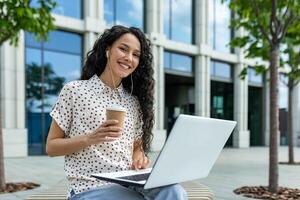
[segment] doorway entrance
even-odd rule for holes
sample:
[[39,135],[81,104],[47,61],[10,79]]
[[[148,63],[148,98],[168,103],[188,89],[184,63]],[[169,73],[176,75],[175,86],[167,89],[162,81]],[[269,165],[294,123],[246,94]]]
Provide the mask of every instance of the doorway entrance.
[[167,74],[166,72],[165,77],[165,127],[168,135],[175,121],[179,114],[189,114],[194,115],[195,111],[194,90],[194,78],[192,77],[177,75],[171,74]]
[[[230,120],[233,120],[233,105],[234,107],[233,100],[233,85],[234,84],[230,83],[215,81],[211,81],[211,117],[214,118]],[[226,143],[226,146],[232,146],[233,144],[233,138],[232,133]]]

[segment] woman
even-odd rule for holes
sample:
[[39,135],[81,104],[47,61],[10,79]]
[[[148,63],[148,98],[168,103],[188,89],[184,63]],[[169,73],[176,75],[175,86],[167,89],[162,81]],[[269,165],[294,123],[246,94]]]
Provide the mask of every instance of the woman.
[[[187,199],[185,191],[178,185],[169,186],[150,190],[143,190],[136,188],[128,188],[91,178],[90,174],[94,173],[146,168],[150,162],[145,153],[149,150],[152,137],[153,119],[153,92],[154,82],[153,78],[152,57],[150,43],[139,29],[120,26],[115,26],[110,29],[105,30],[87,56],[80,81],[74,81],[67,84],[62,89],[57,102],[50,114],[53,118],[47,141],[47,153],[51,156],[65,156],[65,172],[70,183],[69,198],[74,199],[170,199]],[[118,121],[105,119],[105,109],[113,105],[121,106],[126,109],[124,127],[117,127]]]

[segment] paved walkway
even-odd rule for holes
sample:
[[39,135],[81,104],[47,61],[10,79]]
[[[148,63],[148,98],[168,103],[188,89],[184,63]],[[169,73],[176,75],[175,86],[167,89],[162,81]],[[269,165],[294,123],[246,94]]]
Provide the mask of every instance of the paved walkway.
[[[267,185],[268,181],[268,148],[264,147],[257,147],[259,148],[239,149],[224,149],[217,162],[214,166],[210,174],[207,178],[199,180],[199,182],[206,184],[214,191],[215,199],[220,200],[248,200],[250,199],[235,195],[232,190],[238,187],[246,185]],[[29,181],[41,184],[41,187],[31,190],[9,194],[4,194],[0,195],[0,200],[17,200],[24,199],[31,194],[37,193],[41,190],[48,188],[54,185],[64,177],[63,164],[63,157],[57,157],[51,158],[44,156],[31,156],[24,158],[9,158],[5,159],[5,164],[6,178],[7,182]],[[300,188],[300,166],[294,166],[280,165],[279,170],[279,182],[281,186],[295,187]],[[281,146],[279,154],[280,161],[284,161],[287,160],[287,148]],[[295,156],[297,161],[300,161],[300,147],[295,148]],[[153,158],[158,154],[150,154]]]

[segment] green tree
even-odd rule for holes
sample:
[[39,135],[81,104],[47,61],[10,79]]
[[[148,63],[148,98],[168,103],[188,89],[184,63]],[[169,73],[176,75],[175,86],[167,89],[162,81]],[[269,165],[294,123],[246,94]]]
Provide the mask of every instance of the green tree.
[[[231,22],[231,26],[235,29],[241,29],[248,33],[243,36],[238,36],[233,39],[231,43],[232,47],[237,47],[244,48],[246,52],[246,57],[252,58],[257,57],[268,60],[270,64],[268,69],[270,72],[270,134],[269,169],[269,191],[275,193],[278,191],[278,134],[279,130],[278,95],[278,70],[280,66],[280,46],[282,45],[287,33],[288,29],[294,28],[299,30],[300,4],[299,0],[231,0],[229,5],[235,16]],[[257,72],[265,71],[265,66],[255,66]],[[246,69],[242,71],[241,75],[245,74]]]
[[286,83],[284,84],[287,86],[288,90],[288,147],[288,164],[296,164],[294,158],[294,146],[293,123],[293,118],[292,114],[293,108],[293,100],[292,95],[295,87],[300,81],[300,46],[299,48],[300,42],[300,31],[293,32],[293,29],[290,30],[292,31],[288,31],[287,36],[285,40],[286,47],[283,52],[288,57],[285,61],[283,58],[281,62],[283,66],[287,65],[288,71],[286,72],[282,72],[283,75],[288,78]]
[[[51,15],[51,11],[56,5],[55,0],[36,0],[35,8],[31,6],[31,0],[2,0],[0,3],[0,46],[6,41],[10,41],[10,44],[17,45],[18,43],[19,32],[22,30],[32,33],[36,35],[38,39],[42,39],[46,40],[48,32],[55,29],[54,23],[54,19]],[[1,117],[2,113],[0,109],[0,191],[3,191],[5,187],[5,175],[4,171],[3,148],[3,138],[2,134]],[[1,100],[0,103],[1,106]]]

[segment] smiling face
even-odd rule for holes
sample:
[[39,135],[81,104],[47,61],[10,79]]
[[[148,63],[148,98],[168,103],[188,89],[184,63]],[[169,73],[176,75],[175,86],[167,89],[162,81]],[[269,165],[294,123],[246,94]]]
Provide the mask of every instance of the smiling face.
[[112,46],[107,49],[108,59],[108,61],[106,65],[104,73],[111,73],[107,71],[110,70],[109,67],[111,67],[111,70],[114,80],[118,83],[120,83],[122,79],[128,76],[138,67],[139,63],[141,47],[140,43],[137,37],[130,33],[126,33],[113,43]]

